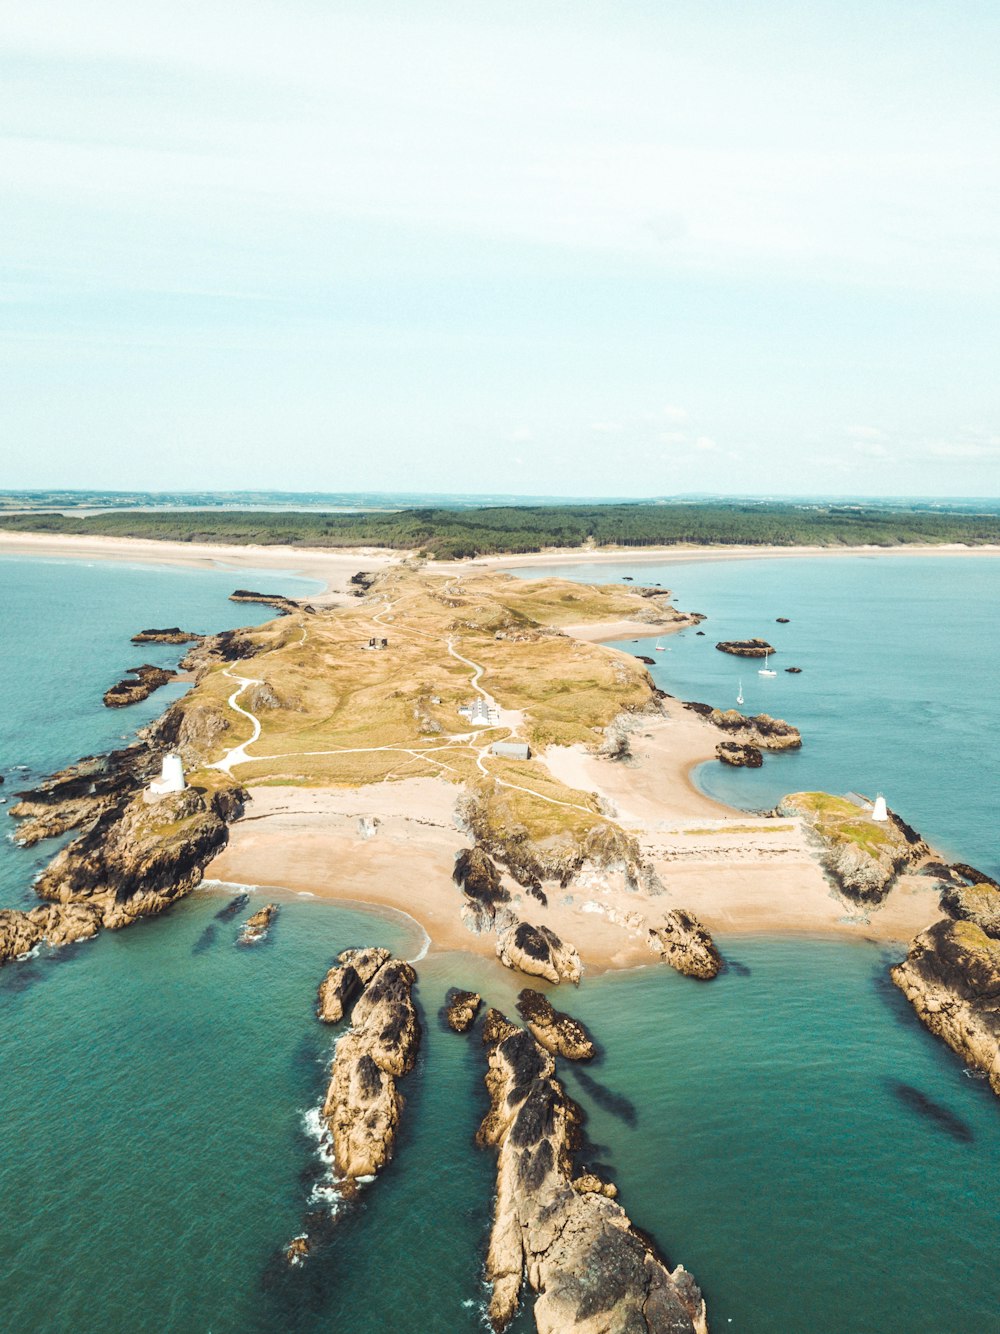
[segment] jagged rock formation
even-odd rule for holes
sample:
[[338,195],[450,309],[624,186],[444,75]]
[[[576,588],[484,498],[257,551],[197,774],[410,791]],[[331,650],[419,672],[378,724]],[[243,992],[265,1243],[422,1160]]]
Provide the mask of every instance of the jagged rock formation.
[[255,945],[264,939],[267,935],[274,918],[279,914],[279,905],[270,902],[250,916],[243,924],[240,930],[237,943],[246,946]]
[[481,1005],[481,997],[479,993],[464,990],[452,987],[447,993],[445,1006],[443,1011],[445,1020],[450,1028],[460,1034],[468,1031],[474,1022]]
[[487,1015],[482,1036],[488,1052],[486,1083],[491,1105],[477,1135],[478,1142],[497,1151],[497,1192],[485,1270],[493,1289],[488,1313],[494,1331],[503,1331],[517,1311],[524,1275],[537,1295],[533,1314],[539,1334],[708,1334],[704,1302],[692,1277],[680,1265],[672,1272],[595,1175],[575,1175],[573,1152],[578,1147],[583,1114],[554,1076],[556,1062],[529,1034],[492,1009]]
[[875,823],[868,813],[846,799],[823,793],[806,793],[786,795],[776,808],[779,815],[802,817],[820,844],[822,864],[844,894],[858,903],[875,904],[883,900],[901,872],[918,863],[930,851],[918,833],[890,811],[890,819],[882,823]]
[[955,919],[972,922],[989,936],[1000,939],[1000,890],[988,883],[969,886],[947,886],[943,889],[940,900],[942,909]]
[[800,667],[795,666],[791,666],[784,669],[786,673],[791,674],[801,674],[802,670]]
[[1000,890],[1000,885],[995,879],[967,864],[961,863],[953,863],[949,868],[951,872],[965,880],[970,884],[986,884]]
[[716,748],[716,756],[725,764],[735,767],[761,768],[763,762],[762,752],[756,746],[731,742],[720,742]]
[[317,1008],[317,1017],[324,1022],[335,1023],[340,1021],[364,988],[391,957],[391,951],[381,947],[349,949],[337,955],[338,963],[329,970],[318,989]]
[[131,637],[131,642],[135,644],[150,643],[162,643],[176,645],[199,642],[204,639],[204,635],[190,632],[186,632],[175,626],[161,629],[146,629]]
[[498,908],[509,903],[511,898],[510,892],[503,886],[500,872],[488,854],[479,845],[463,850],[457,856],[452,878],[463,892],[462,917],[469,929],[477,933],[490,930],[494,928]]
[[763,750],[776,751],[799,748],[802,744],[799,730],[783,720],[774,718],[766,714],[747,716],[734,709],[730,710],[711,709],[706,716],[710,723],[726,733],[732,741],[740,744],[751,745]]
[[721,641],[716,644],[716,649],[732,655],[751,658],[759,658],[775,652],[774,648],[765,640],[761,638],[752,638],[747,640],[737,641]]
[[509,926],[499,934],[496,947],[497,957],[504,966],[532,976],[542,977],[555,985],[563,981],[578,983],[582,974],[582,968],[577,950],[562,941],[550,928],[521,921]]
[[722,959],[709,933],[696,916],[683,908],[668,911],[661,926],[649,928],[647,940],[650,949],[673,968],[685,975],[704,980],[712,980],[722,968]]
[[139,917],[158,913],[194,888],[201,880],[203,867],[227,841],[227,823],[242,813],[245,792],[238,787],[226,787],[210,793],[194,788],[165,796],[150,806],[138,795],[119,808],[106,809],[90,829],[61,850],[36,881],[35,890],[41,898],[60,903],[88,903],[100,910],[102,926],[115,929],[128,925]]
[[891,970],[891,978],[904,993],[924,1024],[970,1065],[985,1072],[994,1092],[1000,1097],[1000,942],[971,921],[942,920],[914,939],[906,960]]
[[146,664],[129,669],[125,677],[113,685],[104,693],[103,702],[106,707],[113,708],[124,707],[145,700],[157,689],[175,677],[177,673],[173,670],[149,664]]
[[145,746],[137,744],[102,756],[86,757],[46,779],[35,788],[17,793],[19,800],[10,810],[9,814],[21,822],[13,836],[16,843],[27,846],[82,826],[134,793],[159,772],[159,759]]
[[531,988],[525,988],[520,993],[516,1002],[518,1012],[537,1042],[549,1053],[570,1060],[591,1060],[597,1052],[594,1041],[583,1023],[562,1012],[557,1011],[543,994]]
[[403,1103],[395,1082],[413,1068],[422,1035],[411,991],[417,975],[409,964],[390,957],[377,969],[354,1004],[349,1031],[337,1042],[322,1117],[331,1137],[334,1168],[342,1193],[352,1195],[357,1179],[375,1175],[390,1160]]
[[634,654],[633,656],[639,661],[647,665],[656,665],[656,660],[648,655],[642,654]]

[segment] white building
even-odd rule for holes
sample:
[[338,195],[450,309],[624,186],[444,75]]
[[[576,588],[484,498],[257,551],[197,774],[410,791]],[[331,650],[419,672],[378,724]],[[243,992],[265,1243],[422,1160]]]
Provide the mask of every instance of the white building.
[[886,801],[883,795],[879,793],[876,798],[871,817],[874,821],[881,822],[885,822],[889,819]]
[[528,760],[530,756],[530,748],[528,742],[512,741],[499,741],[492,744],[491,752],[494,756],[517,760]]
[[159,780],[151,782],[147,792],[154,797],[160,796],[185,790],[186,782],[181,757],[175,753],[168,753],[162,758],[161,773]]

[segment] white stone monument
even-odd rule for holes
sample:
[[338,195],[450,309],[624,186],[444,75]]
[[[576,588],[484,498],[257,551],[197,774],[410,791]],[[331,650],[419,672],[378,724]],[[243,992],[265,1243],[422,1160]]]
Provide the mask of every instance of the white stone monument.
[[882,822],[887,822],[889,817],[886,802],[883,795],[879,793],[876,798],[871,817],[873,821]]
[[159,781],[152,781],[149,786],[149,793],[154,796],[158,796],[183,791],[186,785],[181,757],[175,753],[168,753],[163,757]]

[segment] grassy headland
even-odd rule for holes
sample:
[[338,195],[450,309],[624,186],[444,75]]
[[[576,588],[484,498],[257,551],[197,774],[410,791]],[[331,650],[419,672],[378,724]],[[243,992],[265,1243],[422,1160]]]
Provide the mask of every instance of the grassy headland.
[[735,502],[704,503],[489,506],[462,509],[430,507],[359,513],[114,511],[90,516],[28,513],[0,515],[0,528],[13,531],[248,545],[284,545],[326,548],[371,546],[423,552],[438,559],[535,552],[548,548],[652,547],[679,544],[698,546],[896,546],[910,544],[1000,544],[1000,516],[996,513],[851,505]]

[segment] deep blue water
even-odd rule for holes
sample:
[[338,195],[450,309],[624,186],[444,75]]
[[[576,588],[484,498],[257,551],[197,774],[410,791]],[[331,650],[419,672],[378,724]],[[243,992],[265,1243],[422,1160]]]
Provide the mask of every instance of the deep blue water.
[[[666,653],[651,652],[649,643],[620,642],[616,647],[653,656],[657,664],[649,670],[658,686],[679,697],[734,708],[741,678],[746,712],[765,712],[796,724],[804,737],[801,751],[766,757],[762,770],[734,769],[714,761],[696,771],[695,779],[710,796],[745,809],[770,808],[783,794],[803,790],[884,792],[890,805],[947,853],[1000,877],[1000,783],[995,762],[1000,749],[1000,711],[996,703],[1000,678],[1000,560],[993,557],[834,556],[652,564],[590,564],[558,569],[560,575],[591,583],[615,582],[630,573],[638,584],[660,584],[672,590],[678,609],[706,613],[702,638],[691,629],[663,638]],[[769,665],[779,673],[773,679],[758,676],[761,663],[717,652],[715,642],[756,636],[767,639],[777,650]],[[787,675],[786,666],[801,666],[802,675]]]
[[[491,1207],[493,1159],[472,1144],[485,1103],[480,1043],[443,1030],[436,1015],[448,985],[472,986],[508,1010],[523,979],[464,953],[432,955],[417,964],[425,1039],[417,1069],[402,1085],[407,1101],[395,1162],[335,1226],[325,1247],[293,1275],[274,1263],[277,1249],[299,1230],[316,1169],[303,1115],[320,1101],[333,1035],[312,1017],[315,986],[332,956],[346,946],[378,942],[412,956],[422,942],[405,921],[286,895],[269,941],[252,951],[234,948],[236,922],[215,917],[226,897],[202,891],[149,923],[0,971],[0,1200],[0,1327],[15,1334],[105,1334],[112,1330],[183,1334],[383,1334],[470,1334],[481,1329],[481,1266]],[[1000,1330],[996,1232],[1000,1209],[1000,1108],[989,1090],[921,1027],[885,976],[889,959],[873,946],[832,941],[720,940],[737,965],[706,986],[657,966],[588,979],[556,1002],[587,1021],[605,1052],[592,1067],[563,1069],[566,1085],[588,1112],[586,1160],[609,1166],[633,1219],[700,1280],[714,1329],[779,1334],[987,1334]],[[141,625],[174,622],[208,630],[246,620],[251,609],[226,603],[233,575],[18,563],[2,566],[4,762],[48,767],[119,740],[127,716],[102,710],[100,691],[137,658],[126,638]],[[6,847],[12,899],[28,893],[31,862]],[[705,596],[679,599],[713,614],[718,615]],[[525,1313],[512,1334],[533,1328]],[[739,630],[767,632],[762,620]]]

